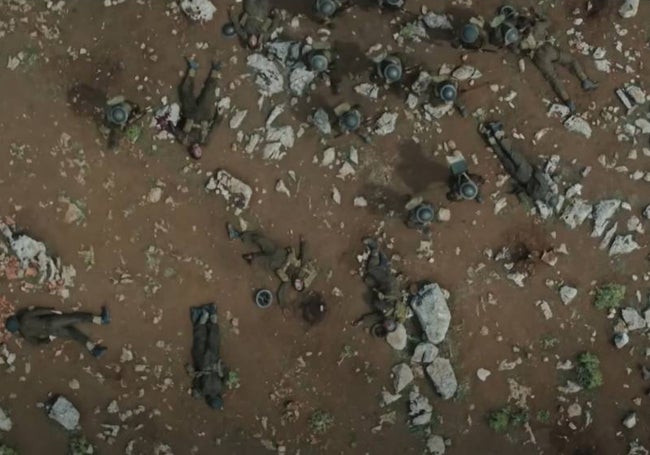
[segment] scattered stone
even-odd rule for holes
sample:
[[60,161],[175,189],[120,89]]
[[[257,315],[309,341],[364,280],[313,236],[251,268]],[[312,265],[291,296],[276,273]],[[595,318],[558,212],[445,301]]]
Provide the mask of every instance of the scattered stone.
[[569,109],[566,105],[560,104],[552,104],[549,108],[547,115],[549,117],[556,117],[561,119],[565,118],[570,114],[570,110]]
[[601,201],[594,206],[594,227],[591,236],[594,237],[601,237],[605,231],[609,221],[614,215],[621,205],[621,200],[611,199],[613,200],[605,200]]
[[561,218],[572,230],[579,226],[588,218],[592,211],[592,205],[588,204],[585,200],[581,199],[575,199],[565,210],[562,215]]
[[410,367],[406,363],[402,363],[393,367],[392,369],[394,384],[395,393],[398,394],[408,386],[412,382],[414,378],[413,373]]
[[276,182],[275,189],[276,192],[284,194],[288,197],[291,197],[291,193],[282,179],[281,179]]
[[434,344],[426,342],[422,342],[417,345],[411,358],[411,362],[414,363],[429,364],[437,357],[439,350]]
[[332,129],[328,113],[324,109],[320,108],[314,112],[311,118],[313,124],[319,131],[323,135],[329,135],[332,133]]
[[565,285],[560,288],[560,297],[562,301],[565,305],[567,305],[576,297],[578,292],[577,289],[570,286]]
[[418,426],[426,425],[430,423],[432,416],[433,408],[426,397],[420,394],[418,387],[414,385],[409,395],[409,416],[411,425]]
[[80,388],[80,384],[78,380],[76,379],[72,379],[71,381],[70,379],[68,386],[69,384],[70,389],[74,390],[78,390]]
[[620,333],[616,333],[614,336],[614,342],[615,346],[619,349],[621,349],[629,343],[629,336],[626,332],[622,332]]
[[637,423],[637,417],[635,412],[631,412],[624,418],[622,422],[623,426],[627,428],[627,429],[631,429],[635,427]]
[[373,133],[379,136],[384,136],[390,134],[394,132],[398,114],[396,113],[385,112],[381,116],[376,122],[374,126]]
[[573,403],[568,407],[567,412],[567,416],[570,418],[580,417],[582,414],[582,409],[579,403]]
[[621,17],[626,18],[630,18],[636,16],[639,6],[640,0],[624,0],[618,11]]
[[431,435],[427,440],[427,449],[430,455],[445,455],[446,447],[445,443],[444,438],[438,435]]
[[582,389],[582,387],[576,383],[572,381],[567,381],[566,385],[557,387],[557,389],[560,393],[565,394],[574,394],[580,392]]
[[256,73],[255,83],[260,94],[269,97],[284,91],[284,79],[276,63],[261,54],[255,53],[248,56],[247,61],[247,65]]
[[640,249],[640,245],[635,242],[633,236],[630,234],[626,235],[620,235],[616,236],[609,250],[609,255],[612,256],[626,254],[628,254],[636,250]]
[[376,84],[370,83],[362,83],[354,87],[355,92],[359,94],[367,97],[371,99],[377,99],[379,92],[379,88]]
[[453,27],[449,19],[446,15],[436,14],[432,12],[429,12],[422,17],[422,21],[426,27],[431,29],[452,30]]
[[229,122],[229,127],[232,129],[238,129],[241,125],[246,116],[248,111],[245,108],[244,110],[240,110],[234,113]]
[[603,237],[601,242],[599,246],[599,249],[604,250],[608,248],[610,246],[612,239],[616,233],[617,227],[618,227],[618,223],[616,222],[605,234]]
[[191,20],[199,22],[206,22],[211,20],[217,8],[208,0],[180,0],[180,8]]
[[156,203],[160,202],[161,198],[162,198],[163,192],[162,188],[157,187],[153,187],[149,192],[147,196],[147,201],[150,203]]
[[366,199],[363,197],[355,197],[353,201],[354,208],[355,207],[367,207],[368,203]]
[[638,105],[645,103],[647,99],[646,94],[641,88],[635,85],[628,85],[625,90],[626,94]]
[[452,73],[452,77],[458,81],[475,80],[481,78],[483,74],[479,70],[474,67],[467,65],[463,65],[455,69]]
[[56,421],[66,429],[70,431],[75,430],[78,426],[80,416],[79,412],[69,400],[62,396],[58,396],[51,406],[49,406],[48,413],[48,417]]
[[446,400],[452,398],[457,391],[458,385],[456,377],[450,362],[448,359],[437,357],[433,361],[425,370],[431,379],[439,395]]
[[451,315],[444,295],[437,283],[430,283],[420,288],[416,294],[411,297],[410,304],[428,340],[433,343],[437,344],[443,341],[446,335],[451,319]]
[[10,419],[2,408],[0,408],[0,431],[8,432],[12,429],[13,425],[12,420]]
[[449,209],[445,208],[439,208],[437,212],[437,220],[441,222],[447,222],[451,220],[451,212]]
[[341,196],[340,192],[336,186],[333,186],[332,189],[332,194],[331,196],[333,201],[338,205],[342,204],[341,203]]
[[544,316],[545,320],[550,320],[553,316],[550,306],[547,302],[542,300],[537,302],[537,306],[539,306]]
[[302,96],[311,83],[313,82],[316,76],[316,72],[305,69],[307,68],[298,67],[291,72],[289,76],[289,88],[292,94],[298,96]]
[[583,118],[577,115],[573,115],[565,120],[564,125],[567,130],[577,133],[582,135],[588,139],[590,139],[592,134],[592,130],[588,122]]
[[477,376],[479,380],[483,382],[487,380],[488,377],[492,374],[491,371],[488,370],[483,368],[479,368],[477,371]]
[[406,329],[404,325],[398,322],[396,329],[386,335],[386,340],[389,345],[394,349],[400,351],[405,349],[407,345],[408,337]]
[[321,161],[321,165],[326,167],[332,165],[336,159],[336,152],[335,148],[331,147],[328,147],[323,153],[323,157]]
[[650,220],[650,205],[649,205],[644,209],[643,216],[644,218]]
[[637,310],[631,307],[627,307],[629,308],[624,308],[621,312],[622,319],[626,323],[628,331],[633,331],[643,329],[646,327],[646,323],[645,319],[641,316]]
[[641,133],[644,134],[650,134],[650,121],[644,118],[639,118],[635,120],[635,126],[640,129]]
[[401,398],[401,394],[393,394],[384,389],[381,393],[381,406],[387,406],[397,401]]
[[234,208],[235,214],[239,214],[248,208],[252,197],[252,188],[226,171],[224,170],[218,170],[215,175],[210,178],[205,187],[207,191],[213,191],[217,194],[221,195],[226,201],[226,203],[229,207]]

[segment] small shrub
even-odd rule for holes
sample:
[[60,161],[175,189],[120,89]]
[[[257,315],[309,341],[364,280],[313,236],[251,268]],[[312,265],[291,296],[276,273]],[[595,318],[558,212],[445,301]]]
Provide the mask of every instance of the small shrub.
[[240,379],[239,374],[235,371],[230,370],[232,371],[228,371],[225,381],[225,383],[226,387],[230,390],[238,389],[240,386]]
[[595,303],[596,308],[603,310],[606,309],[618,308],[625,297],[626,287],[623,285],[611,283],[600,287],[596,290]]
[[549,411],[545,409],[537,411],[537,420],[541,423],[546,424],[550,422],[551,416]]
[[316,410],[309,418],[309,425],[312,433],[318,434],[322,434],[327,432],[331,427],[334,421],[333,417],[328,413],[324,411],[320,410]]
[[18,451],[0,442],[0,455],[18,455]]
[[488,417],[488,421],[489,427],[493,430],[497,432],[503,432],[507,430],[509,426],[510,422],[509,410],[506,408],[501,409],[497,410],[491,412]]
[[512,426],[520,426],[524,424],[528,421],[528,414],[525,409],[518,408],[513,410],[508,407],[506,407],[492,411],[488,416],[488,424],[491,429],[497,432],[504,432]]
[[588,352],[586,352],[579,355],[577,359],[577,365],[576,369],[577,377],[577,381],[585,390],[591,390],[603,385],[603,377],[599,367],[600,361],[596,355]]

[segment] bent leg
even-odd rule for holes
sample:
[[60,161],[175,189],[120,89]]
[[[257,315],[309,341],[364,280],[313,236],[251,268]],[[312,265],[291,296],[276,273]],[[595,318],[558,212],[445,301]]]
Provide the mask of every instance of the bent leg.
[[558,63],[570,69],[575,76],[582,82],[589,80],[582,66],[577,59],[567,52],[559,52]]
[[263,235],[257,232],[252,231],[248,231],[241,234],[241,240],[245,243],[251,244],[257,246],[262,254],[262,255],[266,256],[270,256],[274,254],[278,249],[275,243]]
[[66,326],[57,329],[53,334],[58,337],[64,338],[71,339],[83,345],[86,349],[91,350],[94,346],[94,344],[88,336],[74,326]]

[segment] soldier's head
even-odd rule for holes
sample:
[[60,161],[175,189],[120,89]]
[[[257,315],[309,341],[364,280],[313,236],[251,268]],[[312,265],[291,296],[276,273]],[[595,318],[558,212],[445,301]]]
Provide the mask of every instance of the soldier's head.
[[402,77],[402,72],[401,63],[397,58],[392,58],[392,59],[384,61],[382,65],[382,75],[386,82],[390,83],[394,83],[399,81]]
[[201,146],[197,143],[194,143],[189,146],[188,151],[190,155],[192,158],[197,160],[201,159],[202,155],[202,150]]
[[457,96],[457,90],[454,84],[450,82],[445,82],[438,87],[438,92],[440,99],[447,103],[455,101]]
[[474,182],[470,180],[465,180],[460,186],[459,190],[459,194],[463,199],[468,200],[475,200],[478,195],[478,187]]
[[433,207],[429,204],[420,204],[415,210],[415,217],[418,222],[423,224],[427,224],[432,222],[434,218],[434,212]]
[[301,292],[304,290],[305,285],[303,280],[299,278],[295,278],[293,282],[293,286],[296,291]]
[[206,397],[206,401],[210,408],[217,410],[219,410],[223,409],[224,404],[221,395],[216,395],[218,396],[210,396]]
[[127,110],[123,104],[119,103],[110,107],[107,112],[107,116],[109,121],[114,124],[119,125],[123,125],[127,122],[128,116]]
[[329,64],[328,58],[321,52],[313,52],[309,59],[309,65],[313,71],[322,72],[327,71]]
[[360,113],[356,109],[351,109],[343,114],[341,117],[341,124],[345,130],[350,131],[355,131],[360,127],[361,121]]
[[18,332],[20,328],[20,324],[18,318],[15,316],[10,316],[5,322],[5,328],[8,332],[12,333],[16,333]]
[[520,33],[518,29],[511,23],[506,21],[501,26],[502,28],[503,38],[505,46],[509,46],[517,44],[520,40]]

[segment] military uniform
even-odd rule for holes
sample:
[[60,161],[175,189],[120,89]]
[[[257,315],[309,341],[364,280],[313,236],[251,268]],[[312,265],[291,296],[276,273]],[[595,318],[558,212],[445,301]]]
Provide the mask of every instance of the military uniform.
[[571,104],[571,99],[563,83],[559,77],[555,69],[556,64],[569,68],[580,81],[585,89],[595,88],[595,84],[593,84],[586,74],[582,66],[572,54],[563,51],[554,45],[548,42],[548,30],[550,23],[544,18],[535,20],[526,36],[520,41],[519,46],[521,50],[530,54],[533,61],[546,80],[547,80],[558,97],[566,104]]
[[[232,8],[229,13],[234,27],[237,34],[245,45],[255,48],[261,48],[265,42],[269,39],[270,35],[278,25],[279,17],[272,12],[269,0],[244,0],[242,13],[238,15],[234,14]],[[250,41],[254,38],[254,42]]]
[[193,373],[192,391],[195,396],[204,398],[208,404],[214,407],[213,400],[220,400],[223,392],[223,382],[224,374],[219,351],[220,347],[219,328],[216,320],[216,309],[213,304],[193,309],[214,314],[214,318],[204,317],[198,317],[193,321],[193,342],[192,347]]
[[[93,351],[97,346],[89,337],[74,325],[82,323],[108,324],[108,314],[104,308],[103,312],[103,316],[97,316],[87,312],[61,313],[49,308],[36,308],[30,310],[28,309],[20,311],[14,316],[18,324],[17,328],[19,332],[28,342],[38,344],[49,343],[52,339],[57,337],[67,339],[71,339],[86,347],[89,351]],[[106,349],[102,347],[99,350],[103,352]],[[98,350],[97,355],[101,354]]]
[[537,167],[532,165],[522,154],[513,149],[511,141],[505,138],[500,124],[496,123],[488,124],[484,132],[495,153],[508,173],[526,193],[530,197],[534,200],[538,200],[550,205],[554,206],[557,201],[557,197],[556,193],[553,189],[554,185],[549,175]]
[[216,91],[219,79],[218,74],[218,70],[214,66],[205,82],[198,98],[194,95],[194,91],[196,74],[196,69],[190,67],[179,87],[179,95],[181,107],[181,120],[176,135],[180,142],[187,146],[193,144],[206,144],[210,132],[214,126],[216,121],[216,110],[217,98]]

